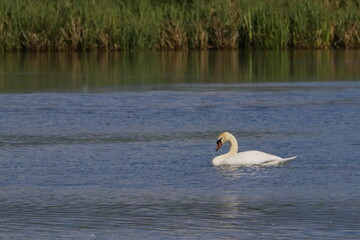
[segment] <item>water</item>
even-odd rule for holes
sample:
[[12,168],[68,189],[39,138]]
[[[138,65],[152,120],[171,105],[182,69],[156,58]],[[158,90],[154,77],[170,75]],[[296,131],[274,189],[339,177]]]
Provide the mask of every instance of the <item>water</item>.
[[[168,53],[137,52],[124,54],[94,55],[49,54],[31,55],[3,54],[0,69],[0,238],[11,239],[276,239],[360,239],[360,150],[360,88],[359,51],[302,51],[298,52],[278,52],[240,53],[236,52]],[[256,149],[285,157],[299,155],[297,159],[284,166],[274,167],[213,167],[210,162],[215,155],[216,137],[221,131],[231,131],[238,139],[240,150]],[[227,150],[224,146],[221,153]]]

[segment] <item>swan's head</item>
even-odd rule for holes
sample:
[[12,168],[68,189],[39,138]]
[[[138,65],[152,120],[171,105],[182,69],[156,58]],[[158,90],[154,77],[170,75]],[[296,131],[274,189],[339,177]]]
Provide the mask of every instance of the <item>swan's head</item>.
[[224,143],[228,142],[229,140],[229,136],[230,138],[231,134],[227,132],[224,132],[222,133],[218,136],[216,144],[217,144],[216,151],[218,151]]

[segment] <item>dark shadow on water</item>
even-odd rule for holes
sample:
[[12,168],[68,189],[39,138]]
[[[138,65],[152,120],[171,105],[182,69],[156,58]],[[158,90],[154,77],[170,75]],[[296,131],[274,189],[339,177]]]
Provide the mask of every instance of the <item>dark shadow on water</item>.
[[144,51],[108,53],[31,53],[24,54],[18,53],[5,53],[0,55],[0,93],[29,92],[81,92],[108,91],[133,89],[142,86],[152,86],[180,84],[241,83],[295,82],[310,81],[350,81],[359,80],[360,70],[359,66],[360,50],[320,50],[286,51],[250,51],[240,50],[238,51],[196,51],[162,52]]

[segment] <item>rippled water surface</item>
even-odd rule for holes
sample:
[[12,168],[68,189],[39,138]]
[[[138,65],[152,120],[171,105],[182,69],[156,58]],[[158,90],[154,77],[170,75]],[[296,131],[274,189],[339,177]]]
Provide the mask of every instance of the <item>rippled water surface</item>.
[[[248,53],[244,56],[236,52],[182,53],[129,53],[124,56],[24,55],[3,55],[0,64],[0,238],[9,239],[268,239],[360,239],[360,87],[359,52],[346,52]],[[286,157],[298,155],[297,159],[284,166],[274,167],[213,167],[210,162],[215,155],[216,137],[221,131],[231,131],[238,139],[240,151],[255,149]],[[229,147],[225,147],[219,152],[224,153]]]

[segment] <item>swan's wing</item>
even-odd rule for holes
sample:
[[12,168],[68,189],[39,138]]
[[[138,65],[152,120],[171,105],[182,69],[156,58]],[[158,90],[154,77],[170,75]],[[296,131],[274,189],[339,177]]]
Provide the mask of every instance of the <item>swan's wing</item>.
[[226,159],[225,160],[225,164],[232,165],[261,165],[265,163],[271,163],[283,160],[280,157],[262,152],[258,151],[244,151],[246,152],[241,152],[233,156]]
[[261,164],[263,165],[275,165],[279,164],[279,160],[268,160],[270,161],[266,161]]

